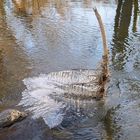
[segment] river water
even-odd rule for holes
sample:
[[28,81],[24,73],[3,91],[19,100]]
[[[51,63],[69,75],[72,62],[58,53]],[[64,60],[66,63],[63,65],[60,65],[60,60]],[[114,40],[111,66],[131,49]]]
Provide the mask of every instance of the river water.
[[[106,28],[107,39],[110,52],[110,79],[108,92],[104,100],[96,102],[91,100],[84,106],[81,114],[73,114],[69,111],[69,116],[62,123],[61,127],[50,130],[42,120],[35,120],[29,121],[28,119],[24,121],[19,126],[18,124],[8,129],[3,130],[0,134],[0,140],[17,139],[29,139],[38,140],[55,139],[94,140],[101,139],[110,140],[114,139],[127,140],[140,140],[140,134],[140,79],[140,32],[139,9],[139,4],[138,0],[75,0],[7,0],[1,0],[0,3],[0,110],[15,107],[20,101],[22,97],[22,93],[26,88],[23,83],[23,79],[33,77],[39,77],[40,74],[45,74],[56,71],[74,69],[95,69],[102,57],[102,41],[98,24],[92,9],[95,5],[101,15]],[[81,106],[80,105],[77,100],[77,106]]]

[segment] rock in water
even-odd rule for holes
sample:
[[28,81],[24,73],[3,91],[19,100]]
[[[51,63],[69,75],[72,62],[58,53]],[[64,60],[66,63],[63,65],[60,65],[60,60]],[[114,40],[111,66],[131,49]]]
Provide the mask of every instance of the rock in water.
[[27,115],[25,112],[21,112],[17,110],[13,109],[10,109],[6,110],[0,113],[0,128],[6,127],[11,125],[18,121],[19,121],[25,118]]

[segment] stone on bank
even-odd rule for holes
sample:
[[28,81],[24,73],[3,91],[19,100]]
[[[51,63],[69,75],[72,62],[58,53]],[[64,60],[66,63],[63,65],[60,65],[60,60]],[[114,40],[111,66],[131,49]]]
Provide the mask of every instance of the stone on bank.
[[19,110],[13,109],[7,109],[7,110],[0,112],[0,128],[8,127],[9,126],[15,123],[16,122],[23,120],[26,116],[27,118],[27,113],[18,111]]

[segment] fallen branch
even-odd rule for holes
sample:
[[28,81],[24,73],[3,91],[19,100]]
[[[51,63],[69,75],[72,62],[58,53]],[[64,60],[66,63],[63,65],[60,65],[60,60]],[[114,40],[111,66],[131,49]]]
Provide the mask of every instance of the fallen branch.
[[103,25],[102,19],[97,9],[95,8],[97,7],[93,8],[94,11],[100,27],[102,37],[103,47],[103,61],[101,66],[102,68],[102,73],[101,78],[104,82],[108,77],[109,73],[108,66],[108,54],[109,54],[107,42],[105,30],[104,23]]

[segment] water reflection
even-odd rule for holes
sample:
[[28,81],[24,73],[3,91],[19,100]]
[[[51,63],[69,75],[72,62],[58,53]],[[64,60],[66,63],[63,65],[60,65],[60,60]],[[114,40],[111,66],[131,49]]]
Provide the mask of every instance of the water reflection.
[[[64,17],[68,16],[68,9],[70,8],[69,3],[69,1],[65,1],[59,0],[55,1],[45,0],[37,0],[27,1],[29,0],[22,1],[12,0],[14,4],[15,8],[14,7],[15,12],[19,13],[20,14],[24,13],[22,14],[27,15],[34,15],[32,16],[42,15],[43,17],[43,12],[45,11],[42,11],[46,9],[46,8],[50,10],[52,11],[50,12],[55,12],[51,14],[56,14],[56,13],[62,17],[66,18]],[[54,8],[50,9],[50,7],[51,7],[54,6]],[[45,6],[45,9],[44,8]]]
[[[115,69],[119,69],[117,70],[123,69],[124,66],[126,62],[126,53],[125,53],[127,46],[129,46],[128,38],[129,36],[129,27],[131,19],[132,12],[132,8],[133,2],[132,0],[128,1],[127,0],[123,1],[124,0],[120,0],[118,1],[118,5],[117,7],[115,21],[114,31],[113,44],[114,42],[113,46],[114,46],[112,50],[112,56],[113,54],[112,60],[115,64]],[[117,60],[115,57],[116,57],[116,55],[118,55],[117,58],[118,56]]]
[[[119,0],[118,2],[115,19],[114,26],[114,33],[112,43],[113,41],[112,55],[112,59],[113,65],[116,70],[121,70],[125,69],[125,67],[129,64],[127,64],[129,60],[128,59],[128,55],[132,55],[130,56],[133,57],[132,51],[133,49],[128,46],[133,46],[131,43],[130,45],[131,41],[129,40],[134,39],[134,37],[130,35],[131,31],[131,23],[133,18],[133,22],[132,31],[135,32],[137,31],[137,27],[138,11],[138,0],[132,1],[133,0],[127,1],[128,0],[122,1],[124,0]],[[132,18],[132,16],[134,10],[134,14]],[[131,71],[132,69],[133,65],[131,68]],[[130,64],[132,65],[134,64]],[[134,35],[135,37],[135,34]]]
[[[17,44],[23,47],[23,49],[31,59],[35,69],[37,73],[40,72],[46,73],[47,72],[56,71],[65,69],[78,68],[91,68],[95,67],[96,63],[100,60],[102,51],[101,43],[99,44],[96,42],[101,42],[97,39],[101,38],[93,33],[97,31],[93,24],[97,24],[95,17],[92,10],[87,10],[79,7],[77,12],[75,5],[80,4],[84,5],[84,2],[79,2],[73,3],[70,1],[65,2],[61,0],[57,1],[43,1],[45,0],[39,1],[35,0],[31,1],[19,1],[13,0],[15,1],[9,1],[5,4],[6,18],[8,26],[13,33],[16,39]],[[22,9],[22,13],[18,12],[18,9]],[[95,50],[100,53],[95,53],[94,49]],[[28,12],[29,9],[32,12]]]
[[[17,103],[17,99],[20,99],[23,86],[21,81],[26,77],[31,77],[39,74],[40,73],[46,73],[60,70],[85,68],[94,68],[101,58],[102,50],[102,45],[97,23],[92,10],[92,7],[96,5],[102,16],[107,29],[108,42],[111,42],[110,49],[111,47],[112,78],[114,80],[106,101],[98,104],[92,101],[88,101],[76,99],[67,100],[68,103],[75,107],[76,114],[72,114],[72,112],[68,112],[70,118],[66,118],[62,123],[63,129],[66,130],[72,134],[73,139],[102,139],[102,137],[105,139],[131,139],[135,138],[139,140],[139,107],[139,82],[140,76],[139,72],[140,68],[140,53],[139,44],[140,40],[139,19],[139,4],[138,0],[95,0],[79,0],[75,1],[71,0],[63,1],[65,0],[0,0],[0,50],[3,50],[0,54],[0,97],[2,97],[0,103],[1,104],[0,109],[10,106]],[[104,112],[106,112],[108,108],[108,104],[110,104],[108,112],[104,119]],[[45,130],[41,133],[36,129],[34,130],[40,134],[48,132]],[[18,129],[7,136],[10,137],[13,133],[17,133]],[[59,130],[58,133],[60,133],[64,130]],[[90,116],[85,117],[85,113]],[[56,139],[61,136],[57,135]],[[30,133],[25,133],[29,136]],[[119,108],[115,107],[119,105]],[[99,120],[98,117],[102,117]]]
[[111,90],[115,89],[113,86],[110,90],[111,94],[112,93],[114,92],[115,100],[113,101],[118,101],[119,106],[112,117],[108,118],[111,119],[111,127],[115,128],[115,132],[113,137],[117,138],[118,139],[133,139],[133,137],[136,137],[136,139],[139,139],[139,134],[135,133],[136,134],[130,134],[130,131],[134,131],[134,129],[139,131],[139,127],[138,129],[137,124],[138,122],[137,117],[134,117],[134,114],[138,114],[136,116],[140,116],[140,114],[135,111],[140,109],[140,108],[135,107],[139,104],[139,96],[138,92],[139,90],[139,86],[137,86],[139,83],[140,77],[139,72],[139,68],[134,66],[140,61],[139,57],[140,53],[139,44],[139,37],[138,20],[139,16],[138,14],[139,10],[138,5],[138,0],[130,1],[124,0],[119,0],[117,6],[116,14],[114,24],[114,33],[112,43],[112,63],[113,69],[112,78],[114,78],[115,82],[111,82],[117,87],[115,88],[119,90],[118,91],[116,90],[112,92]]
[[[28,74],[35,75],[39,73],[46,73],[52,71],[57,71],[62,69],[87,68],[94,68],[97,62],[101,59],[102,51],[101,41],[99,32],[99,28],[97,28],[97,22],[93,13],[92,6],[92,1],[64,1],[60,0],[56,1],[50,0],[51,1],[43,0],[39,1],[35,0],[30,1],[26,0],[25,1],[15,0],[6,0],[2,4],[1,8],[5,12],[1,14],[5,17],[1,24],[6,25],[2,29],[11,37],[2,36],[3,44],[5,44],[5,53],[7,50],[7,57],[9,61],[4,64],[8,70],[13,70],[8,73],[7,80],[3,79],[4,83],[8,81],[9,85],[5,84],[5,89],[7,86],[9,91],[3,89],[8,93],[3,95],[11,94],[8,92],[10,91],[15,93],[13,95],[16,99],[21,95],[17,94],[22,92],[21,86],[18,85]],[[100,121],[104,115],[104,108],[102,103],[98,105],[94,102],[85,100],[81,101],[78,99],[67,100],[68,104],[74,106],[71,110],[69,118],[62,122],[63,127],[71,129],[71,124],[74,124],[72,120],[76,120],[79,122],[83,120],[86,126],[85,131],[82,124],[77,129],[77,126],[72,125],[73,129],[68,131],[74,131],[75,135],[77,135],[77,139],[81,137],[80,132],[82,129],[85,134],[85,139],[95,137],[101,137],[102,131],[99,131],[103,128],[98,129],[99,133],[98,135],[92,133],[98,131],[92,126],[97,126]],[[63,118],[63,113],[61,117],[63,110],[59,110],[60,105],[65,109],[61,103],[58,107],[53,100],[52,103],[52,109],[54,113],[60,111],[60,117],[59,114],[54,114],[54,116],[58,115],[58,121],[56,118],[56,122],[61,122]],[[103,12],[107,10],[101,8],[100,10],[103,15],[107,14],[111,15],[110,12]],[[53,120],[52,115],[47,115],[47,119]],[[18,92],[11,90],[10,86],[17,89]],[[32,67],[32,74],[30,72],[30,63]],[[47,106],[41,106],[43,110],[43,109],[49,106]],[[50,127],[53,123],[50,120]],[[38,102],[37,107],[39,106],[40,102]],[[9,41],[5,41],[8,37]],[[49,99],[45,101],[51,101],[49,97]],[[67,120],[71,120],[69,124]],[[3,77],[6,77],[3,72]],[[112,6],[108,8],[113,9]],[[75,115],[71,113],[76,112]],[[32,101],[25,103],[31,103]],[[95,110],[93,109],[95,106]],[[73,112],[73,108],[75,109]],[[87,118],[87,114],[89,115]]]
[[137,28],[138,24],[137,26],[138,22],[138,18],[139,8],[138,0],[134,0],[133,2],[134,4],[134,8],[133,21],[133,29],[132,27],[133,32],[137,32]]
[[5,11],[4,7],[5,1],[0,1],[0,15],[2,15],[0,18],[0,50],[1,54],[0,59],[1,59],[0,64],[0,91],[1,89],[0,97],[1,95],[0,104],[0,109],[3,108],[7,107],[7,106],[15,104],[19,98],[18,92],[19,94],[19,88],[22,89],[23,85],[21,81],[26,75],[27,77],[29,70],[30,72],[29,65],[27,55],[23,52],[21,48],[16,44],[16,40],[14,36],[11,31],[8,27],[5,16]]

